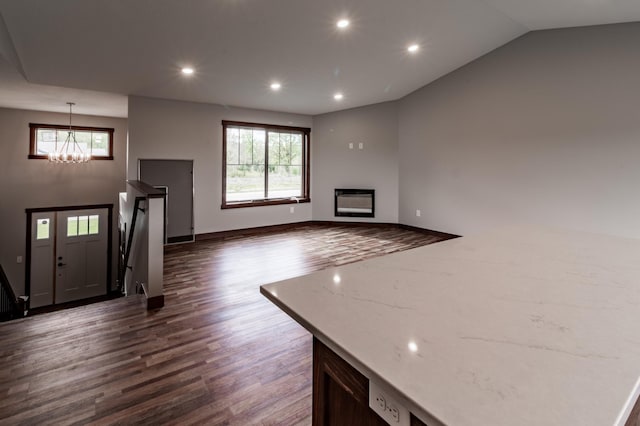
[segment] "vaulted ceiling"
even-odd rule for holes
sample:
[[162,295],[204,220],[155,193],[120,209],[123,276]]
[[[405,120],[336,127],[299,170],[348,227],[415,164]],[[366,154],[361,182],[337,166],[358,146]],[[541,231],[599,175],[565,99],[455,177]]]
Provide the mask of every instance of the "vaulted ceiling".
[[[531,30],[623,22],[640,21],[640,0],[234,0],[0,0],[0,106],[65,112],[67,101],[76,101],[78,113],[126,116],[127,94],[308,114],[317,114],[401,98],[411,92]],[[342,18],[351,22],[344,30],[335,25]],[[183,66],[195,69],[190,77],[181,73]],[[419,50],[410,54],[407,46],[417,43]],[[276,81],[282,85],[276,92],[269,86]],[[344,94],[341,100],[333,99],[336,93]]]

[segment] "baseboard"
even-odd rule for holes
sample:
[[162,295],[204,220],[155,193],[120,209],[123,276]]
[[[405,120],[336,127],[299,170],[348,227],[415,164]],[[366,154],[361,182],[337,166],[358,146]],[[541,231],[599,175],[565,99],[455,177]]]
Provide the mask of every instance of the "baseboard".
[[168,237],[167,240],[167,244],[171,244],[187,242],[192,242],[195,240],[193,235],[186,235],[184,236]]
[[149,297],[148,294],[148,290],[143,282],[140,287],[142,291],[141,293],[146,301],[146,310],[152,310],[162,308],[164,305],[164,295],[155,296]]
[[298,222],[291,223],[248,228],[215,232],[200,234],[196,234],[195,239],[197,241],[234,238],[257,235],[266,233],[296,229],[302,226],[307,226],[312,222],[308,221]]
[[452,234],[434,230],[423,228],[412,226],[413,225],[397,224],[402,229],[418,232],[426,233],[432,235],[440,237],[444,240],[452,239],[461,237],[460,235]]
[[398,227],[397,223],[377,222],[373,222],[351,221],[310,221],[309,223],[310,225],[325,226],[357,226],[380,227]]
[[159,295],[161,296],[157,296],[151,297],[146,299],[146,305],[147,310],[152,310],[162,308],[164,305],[164,295]]
[[91,304],[110,300],[124,296],[118,291],[111,291],[107,294],[84,299],[50,305],[29,309],[26,316],[30,316],[62,310]]
[[199,234],[195,234],[195,241],[220,240],[252,236],[267,233],[293,230],[308,226],[345,226],[390,227],[414,231],[428,234],[439,237],[445,240],[461,237],[458,235],[402,224],[379,222],[345,221],[313,221],[306,221],[256,227]]

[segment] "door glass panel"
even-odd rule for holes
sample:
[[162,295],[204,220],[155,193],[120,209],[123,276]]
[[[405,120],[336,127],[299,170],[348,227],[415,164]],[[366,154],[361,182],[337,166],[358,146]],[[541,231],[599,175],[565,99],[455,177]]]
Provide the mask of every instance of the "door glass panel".
[[78,217],[76,216],[71,216],[67,218],[67,235],[68,237],[77,236],[78,234]]
[[89,232],[89,217],[87,216],[79,216],[78,219],[78,235],[87,235]]
[[37,240],[48,239],[50,235],[50,219],[46,218],[44,219],[37,219],[36,238]]
[[92,215],[90,216],[89,217],[89,234],[91,235],[95,235],[99,233],[99,215]]

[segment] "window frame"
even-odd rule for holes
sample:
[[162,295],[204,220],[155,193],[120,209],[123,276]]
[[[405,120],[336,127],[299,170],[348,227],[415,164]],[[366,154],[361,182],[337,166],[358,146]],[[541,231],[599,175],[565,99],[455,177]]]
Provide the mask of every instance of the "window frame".
[[[288,204],[307,203],[311,201],[310,196],[310,160],[311,128],[278,125],[236,121],[222,120],[222,131],[223,135],[222,152],[222,201],[221,208],[225,209],[262,206]],[[294,199],[290,198],[265,198],[253,200],[235,201],[231,201],[227,202],[226,197],[227,171],[227,129],[230,127],[239,127],[263,130],[265,131],[265,183],[268,182],[268,145],[269,141],[268,134],[270,130],[296,132],[302,133],[303,137],[302,150],[302,196]],[[265,190],[268,190],[268,186],[265,186]]]
[[70,126],[66,125],[60,125],[36,123],[29,123],[30,131],[29,153],[28,158],[31,159],[49,159],[48,155],[37,154],[36,146],[37,142],[37,129],[69,130],[70,128],[74,131],[91,131],[108,133],[109,137],[108,145],[109,155],[105,156],[99,156],[91,155],[90,160],[113,160],[114,158],[113,154],[114,136],[114,128],[106,128],[86,126],[78,126],[74,125]]

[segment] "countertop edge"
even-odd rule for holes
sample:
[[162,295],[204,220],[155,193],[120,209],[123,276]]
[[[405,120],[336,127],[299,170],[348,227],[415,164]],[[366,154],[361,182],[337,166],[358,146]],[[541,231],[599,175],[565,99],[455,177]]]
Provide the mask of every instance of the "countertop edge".
[[615,422],[615,426],[624,426],[626,425],[630,415],[632,412],[636,402],[640,396],[640,375],[635,384],[633,391],[625,403],[622,410],[619,415]]
[[431,426],[447,426],[441,421],[398,390],[391,384],[363,364],[347,351],[306,320],[305,320],[292,309],[270,291],[267,288],[273,284],[264,284],[260,286],[260,293],[314,336],[371,381],[382,387],[392,391],[393,395],[399,403],[409,410],[412,414],[423,422]]

